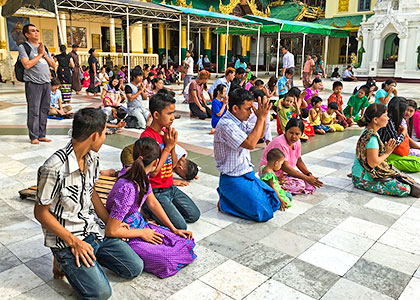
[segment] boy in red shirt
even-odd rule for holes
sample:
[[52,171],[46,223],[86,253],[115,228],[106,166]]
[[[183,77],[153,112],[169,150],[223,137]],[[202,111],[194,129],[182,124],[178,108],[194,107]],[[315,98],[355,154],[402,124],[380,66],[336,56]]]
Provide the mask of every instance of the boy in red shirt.
[[[149,105],[150,112],[153,119],[152,123],[141,135],[141,137],[150,137],[156,140],[161,147],[162,151],[159,163],[154,172],[151,173],[149,181],[153,189],[153,193],[160,203],[171,221],[176,228],[183,229],[187,228],[186,223],[194,223],[200,218],[200,211],[193,201],[173,184],[173,169],[177,164],[177,157],[175,151],[178,135],[177,131],[171,126],[175,118],[175,100],[170,94],[163,92],[159,92],[151,97]],[[157,221],[159,221],[144,204],[145,211]]]
[[343,101],[341,93],[343,88],[343,84],[339,81],[337,81],[333,83],[333,94],[330,95],[328,99],[328,105],[332,102],[336,102],[338,106],[338,110],[336,111],[337,119],[338,123],[344,127],[345,128],[349,127],[353,125],[353,123],[352,119],[347,117],[344,115],[342,105],[343,107]]

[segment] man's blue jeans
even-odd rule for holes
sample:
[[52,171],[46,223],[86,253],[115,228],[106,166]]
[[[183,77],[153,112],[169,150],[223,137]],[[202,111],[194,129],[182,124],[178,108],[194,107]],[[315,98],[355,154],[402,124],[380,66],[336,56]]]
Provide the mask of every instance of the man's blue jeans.
[[87,267],[80,261],[82,267],[77,267],[75,257],[72,253],[70,247],[63,249],[51,249],[55,257],[59,266],[65,274],[70,284],[80,297],[84,299],[107,299],[111,296],[112,292],[109,282],[100,265],[104,266],[123,278],[132,279],[139,275],[143,270],[143,261],[131,248],[128,244],[120,239],[114,238],[105,238],[102,240],[98,240],[95,234],[91,234],[83,240],[93,247],[96,259],[95,266]]
[[[168,188],[161,188],[153,189],[153,193],[161,205],[170,220],[174,226],[178,229],[187,229],[187,223],[194,223],[199,219],[200,215],[200,211],[190,197],[173,185]],[[155,217],[146,204],[143,207],[147,215],[151,216],[154,219],[160,224],[160,220],[156,216]]]

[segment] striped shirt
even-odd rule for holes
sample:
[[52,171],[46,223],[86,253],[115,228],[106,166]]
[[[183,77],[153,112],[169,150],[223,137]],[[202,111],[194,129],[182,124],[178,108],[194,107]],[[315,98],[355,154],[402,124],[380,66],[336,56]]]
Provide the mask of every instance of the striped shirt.
[[215,129],[214,142],[214,155],[216,162],[216,166],[220,173],[229,176],[241,176],[254,170],[251,162],[250,151],[240,146],[246,139],[254,127],[246,121],[242,122],[235,117],[229,110],[227,112],[219,121]]
[[[82,240],[92,233],[95,233],[99,239],[103,239],[105,225],[97,216],[91,199],[95,182],[99,177],[99,157],[97,153],[92,151],[88,152],[85,157],[85,173],[81,172],[71,141],[64,148],[57,151],[39,168],[38,172],[37,195],[37,200],[40,205],[50,205],[49,212],[58,220],[60,224],[74,235]],[[45,239],[45,246],[53,248],[64,248],[69,247],[62,239],[43,227]]]
[[378,130],[378,133],[383,143],[387,143],[390,139],[395,139],[397,146],[398,146],[404,141],[405,137],[403,133],[398,133],[398,131],[392,119],[389,119],[389,120],[386,126]]

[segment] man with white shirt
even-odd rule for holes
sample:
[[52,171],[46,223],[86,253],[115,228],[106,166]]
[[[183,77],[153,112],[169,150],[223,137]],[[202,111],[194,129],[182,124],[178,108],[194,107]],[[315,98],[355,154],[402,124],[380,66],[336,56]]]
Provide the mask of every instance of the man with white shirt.
[[186,55],[186,57],[183,63],[186,68],[187,68],[187,72],[185,76],[184,77],[184,94],[186,88],[190,82],[193,74],[194,74],[193,67],[194,69],[194,60],[191,55],[191,51],[189,50],[187,50]]
[[47,121],[50,105],[50,67],[55,67],[55,63],[43,42],[39,42],[39,31],[34,24],[29,24],[24,26],[22,31],[27,41],[19,45],[18,49],[19,53],[19,58],[24,68],[24,74],[23,79],[25,83],[25,93],[28,106],[27,111],[27,125],[30,139],[32,144],[39,144],[39,142],[52,142],[46,136],[46,131]]
[[[287,47],[283,46],[282,48],[283,58],[283,65],[282,76],[284,76],[287,69],[292,69],[294,74],[294,69],[295,65],[294,56],[292,53],[290,53]],[[291,87],[293,87],[293,76],[291,79]]]

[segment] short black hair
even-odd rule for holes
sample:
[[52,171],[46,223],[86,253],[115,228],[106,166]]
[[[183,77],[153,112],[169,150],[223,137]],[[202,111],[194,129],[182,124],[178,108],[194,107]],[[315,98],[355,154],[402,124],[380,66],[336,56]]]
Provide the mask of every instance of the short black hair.
[[255,75],[251,75],[250,79],[248,80],[251,81],[257,80],[257,77]]
[[137,69],[135,68],[131,73],[130,75],[131,77],[132,82],[137,76],[143,76],[144,74],[142,70],[141,69]]
[[261,79],[257,79],[254,84],[255,86],[264,85],[264,83]]
[[157,76],[163,75],[163,72],[162,71],[158,71],[157,74]]
[[286,125],[285,130],[286,133],[290,128],[297,127],[301,130],[302,134],[304,133],[304,124],[302,120],[301,119],[291,118]]
[[302,108],[301,111],[300,117],[304,119],[308,118],[309,114],[309,113],[308,109],[304,108]]
[[297,87],[295,86],[291,88],[288,92],[288,94],[290,94],[297,98],[299,98],[300,94],[301,94],[301,90]]
[[352,68],[351,64],[350,66],[349,64],[346,69]]
[[328,108],[336,110],[338,110],[338,104],[335,102],[331,102],[328,104]]
[[175,98],[175,92],[167,90],[166,88],[164,88],[160,89],[157,93],[157,94],[161,93],[162,94],[169,95],[174,98]]
[[32,27],[36,27],[35,25],[31,24],[27,24],[26,26],[25,24],[22,30],[22,32],[25,37],[25,39],[28,39],[26,36],[27,33],[29,33],[29,27],[34,26]]
[[366,85],[362,85],[364,86],[360,87],[359,91],[362,90],[364,91],[366,95],[368,95],[370,91],[370,88]]
[[246,73],[246,70],[244,68],[240,67],[236,69],[236,74],[240,74],[238,75]]
[[286,46],[282,46],[281,48],[286,50],[289,51],[289,48]]
[[185,161],[186,167],[186,177],[185,179],[189,181],[190,180],[194,179],[197,175],[199,170],[198,165],[190,160],[186,159],[186,163]]
[[115,107],[115,108],[117,112],[117,119],[122,120],[127,116],[127,114],[126,109],[122,106],[117,106],[119,107]]
[[322,100],[319,96],[315,96],[311,98],[311,102],[312,106],[314,106],[318,103],[323,101]]
[[239,107],[245,103],[245,101],[253,101],[254,97],[253,96],[250,92],[243,88],[238,88],[233,91],[229,93],[229,111],[232,112],[233,107],[235,104],[238,108]]
[[333,90],[337,87],[343,87],[343,86],[342,82],[338,81],[335,81],[333,84]]
[[255,89],[253,92],[254,98],[255,100],[259,100],[257,99],[260,98],[262,99],[265,95],[264,91],[259,89]]
[[245,58],[243,57],[241,57],[240,60],[241,63],[244,63],[245,62]]
[[163,109],[164,109],[168,106],[176,103],[176,101],[170,94],[164,93],[157,93],[151,97],[149,103],[149,109],[153,117],[154,112],[156,112],[161,113]]
[[105,127],[106,121],[106,116],[100,108],[83,108],[76,112],[74,116],[72,127],[72,138],[80,142],[84,141],[89,138],[92,134],[96,132],[100,134],[102,133]]
[[279,160],[285,157],[284,153],[278,148],[272,148],[267,154],[267,158],[266,156],[267,162],[271,162]]
[[286,68],[285,75],[293,75],[294,73],[293,69],[292,68],[288,68],[287,70]]
[[91,53],[95,52],[96,49],[94,48],[90,48],[88,52],[89,54],[93,54]]
[[60,86],[61,84],[61,83],[58,78],[52,78],[51,82],[51,86]]

